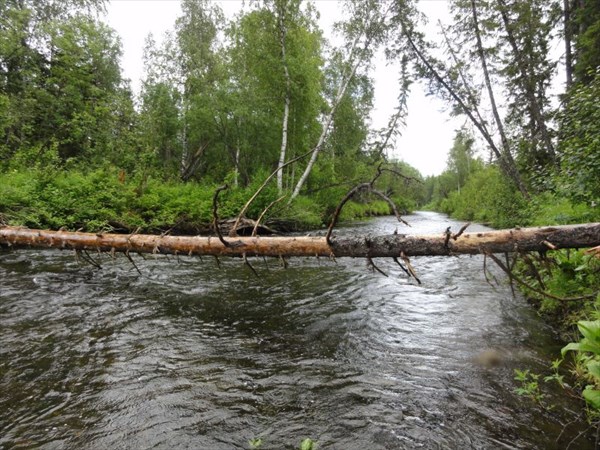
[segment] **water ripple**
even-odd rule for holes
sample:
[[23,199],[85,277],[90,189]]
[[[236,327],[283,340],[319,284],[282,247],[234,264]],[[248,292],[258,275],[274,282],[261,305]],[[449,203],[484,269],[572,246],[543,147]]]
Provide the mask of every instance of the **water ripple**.
[[[423,284],[419,286],[390,261],[376,261],[389,277],[368,271],[363,260],[292,259],[288,270],[281,269],[276,261],[253,260],[259,279],[238,260],[223,260],[218,270],[214,260],[154,257],[137,261],[141,277],[124,258],[99,257],[103,270],[81,266],[70,253],[52,251],[26,251],[0,254],[0,448],[194,448],[223,449],[248,448],[248,439],[262,437],[266,448],[295,448],[305,436],[318,440],[321,448],[343,449],[484,448],[561,448],[581,431],[579,426],[568,427],[559,443],[555,440],[577,406],[558,391],[547,391],[547,400],[558,405],[552,416],[514,395],[513,369],[528,367],[543,373],[559,344],[521,298],[513,299],[507,286],[490,287],[483,278],[481,257],[424,257],[412,259]],[[338,230],[336,234],[401,232],[441,233],[450,225],[456,230],[462,225],[436,213],[420,213],[409,218],[413,228],[399,227],[393,218],[382,218]],[[593,442],[580,438],[576,448],[593,448]],[[489,357],[497,359],[492,366],[484,361]]]

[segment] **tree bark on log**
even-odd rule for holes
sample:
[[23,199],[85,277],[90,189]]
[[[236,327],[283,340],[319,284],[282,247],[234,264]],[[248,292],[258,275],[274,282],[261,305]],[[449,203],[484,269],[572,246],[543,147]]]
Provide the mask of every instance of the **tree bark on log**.
[[465,254],[496,253],[519,251],[543,251],[564,248],[584,248],[600,246],[600,223],[576,225],[509,229],[483,232],[459,233],[453,236],[445,232],[434,235],[410,235],[396,234],[373,237],[358,236],[332,238],[329,245],[325,237],[290,236],[286,237],[249,237],[227,238],[227,247],[216,237],[147,235],[135,234],[111,234],[40,230],[6,226],[0,228],[0,246],[11,248],[45,248],[68,249],[105,252],[171,254],[190,255],[239,256],[287,256],[363,257],[367,258],[411,256],[441,256]]

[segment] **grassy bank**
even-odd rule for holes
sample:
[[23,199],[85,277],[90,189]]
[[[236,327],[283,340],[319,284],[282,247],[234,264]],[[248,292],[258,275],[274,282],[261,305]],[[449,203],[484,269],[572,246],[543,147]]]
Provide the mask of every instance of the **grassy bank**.
[[[186,183],[162,180],[151,176],[137,175],[129,178],[117,169],[104,169],[87,172],[80,171],[48,170],[33,169],[28,171],[12,171],[0,174],[0,216],[6,224],[35,228],[80,230],[92,232],[103,231],[129,232],[136,230],[146,233],[162,232],[166,230],[182,234],[206,232],[212,220],[213,196],[218,186],[214,184]],[[310,197],[299,197],[290,205],[284,200],[274,205],[267,215],[267,220],[274,219],[292,229],[299,230],[319,228],[327,223],[336,206],[345,193],[345,189],[339,189]],[[245,188],[233,187],[220,194],[218,213],[220,218],[234,218],[263,181],[258,178]],[[347,221],[371,216],[391,214],[389,205],[381,200],[370,201],[348,202],[341,214],[341,219]],[[247,217],[256,220],[266,207],[279,197],[274,186],[268,186],[248,208]]]

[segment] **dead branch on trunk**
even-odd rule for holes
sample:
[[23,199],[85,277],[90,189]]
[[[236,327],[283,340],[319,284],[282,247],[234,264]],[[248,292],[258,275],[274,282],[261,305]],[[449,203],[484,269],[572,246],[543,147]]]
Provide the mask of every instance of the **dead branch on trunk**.
[[418,284],[422,284],[420,280],[417,276],[415,271],[411,264],[409,259],[404,252],[403,250],[400,255],[403,260],[405,264],[409,274],[416,280]]
[[567,298],[556,296],[545,291],[536,288],[523,280],[519,277],[514,274],[507,266],[503,264],[501,260],[491,253],[485,253],[488,258],[489,256],[503,272],[505,272],[511,281],[513,280],[520,284],[529,290],[545,297],[561,301],[572,301],[591,300],[596,298],[600,291],[590,294],[577,297],[569,297]]
[[594,256],[598,258],[600,258],[600,246],[596,246],[598,247],[591,248],[587,250],[586,249],[586,253]]
[[213,201],[213,224],[214,230],[217,235],[219,239],[223,244],[224,246],[228,247],[231,245],[226,241],[225,241],[222,235],[219,227],[218,212],[218,197],[220,192],[224,190],[228,189],[228,185],[226,184],[217,188],[214,194]]
[[[392,209],[398,221],[408,226],[410,226],[407,222],[402,219],[394,202],[390,198],[380,191],[374,188],[374,184],[384,171],[389,171],[393,173],[397,172],[390,169],[382,168],[380,163],[376,174],[370,182],[363,183],[359,184],[350,190],[338,205],[334,213],[330,224],[327,231],[326,238],[327,243],[331,245],[331,235],[335,226],[336,225],[343,207],[354,195],[361,191],[365,191],[377,195],[386,201]],[[405,178],[412,178],[410,177],[405,177],[401,175]]]
[[251,204],[258,196],[276,174],[284,168],[308,156],[313,152],[311,150],[307,152],[294,158],[283,164],[274,171],[265,179],[263,183],[250,198],[242,208],[239,213],[235,220],[234,224],[230,232],[230,236],[236,236],[237,230],[239,223],[244,217],[246,212]]
[[254,227],[252,232],[252,236],[256,236],[261,221],[269,209],[277,203],[285,198],[286,195],[282,195],[277,199],[272,202],[265,208],[256,221],[256,225]]

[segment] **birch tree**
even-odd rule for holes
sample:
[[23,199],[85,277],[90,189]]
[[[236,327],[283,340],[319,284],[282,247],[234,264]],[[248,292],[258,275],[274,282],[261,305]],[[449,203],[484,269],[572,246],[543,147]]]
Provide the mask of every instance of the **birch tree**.
[[329,108],[322,121],[323,127],[320,136],[312,149],[310,158],[291,195],[290,202],[299,195],[301,190],[308,178],[327,139],[335,114],[347,91],[349,85],[359,70],[364,69],[371,60],[376,49],[385,40],[386,26],[386,18],[388,11],[388,5],[372,0],[357,0],[344,4],[348,7],[349,17],[347,21],[339,23],[338,26],[346,40],[343,51],[345,59],[344,69],[340,78],[339,83],[334,95],[329,101]]

